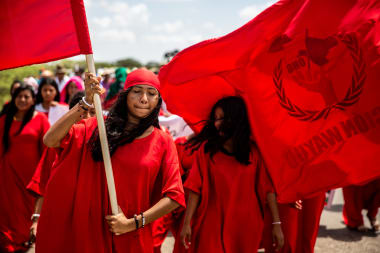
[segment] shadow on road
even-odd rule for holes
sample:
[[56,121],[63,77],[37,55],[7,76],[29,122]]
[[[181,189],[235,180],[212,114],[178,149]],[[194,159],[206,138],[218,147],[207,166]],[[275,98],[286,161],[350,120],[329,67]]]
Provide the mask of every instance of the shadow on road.
[[343,208],[343,204],[336,204],[332,205],[330,208],[326,209],[328,208],[323,209],[326,211],[337,212],[342,212]]
[[360,241],[365,237],[377,237],[377,235],[372,232],[359,232],[348,230],[347,228],[327,229],[325,225],[320,225],[318,233],[318,237],[329,237],[335,240],[347,242],[355,242]]

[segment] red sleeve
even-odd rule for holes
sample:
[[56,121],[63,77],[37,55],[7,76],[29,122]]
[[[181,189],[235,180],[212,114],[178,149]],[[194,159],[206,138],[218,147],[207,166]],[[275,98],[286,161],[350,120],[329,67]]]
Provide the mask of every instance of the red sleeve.
[[201,147],[200,149],[196,151],[192,166],[190,170],[189,175],[184,185],[185,188],[199,194],[201,193],[202,185],[202,169],[205,169],[207,166],[203,158],[205,156],[203,147],[202,149]]
[[31,180],[27,187],[28,190],[32,192],[41,196],[43,196],[45,193],[46,186],[48,181],[50,177],[51,169],[55,160],[56,160],[56,150],[52,148],[46,148],[44,151],[39,163]]
[[270,193],[275,193],[275,190],[271,179],[268,173],[268,171],[265,165],[265,163],[261,155],[257,154],[258,159],[257,166],[257,185],[259,193],[263,203],[267,203],[267,194]]
[[[91,124],[94,123],[94,117],[86,120],[83,120],[73,125],[65,137],[61,140],[60,147],[60,148],[64,149],[74,142],[78,143],[78,145],[82,145],[85,141],[86,127]],[[95,121],[96,123],[96,118]]]
[[178,157],[175,145],[171,137],[167,136],[166,139],[166,149],[162,161],[162,166],[161,170],[162,176],[162,187],[161,194],[166,196],[172,199],[178,203],[185,208],[185,202],[184,193],[179,167]]
[[43,154],[46,147],[43,142],[43,138],[46,133],[50,127],[50,124],[47,117],[42,113],[38,112],[39,115],[38,115],[41,119],[41,131],[39,147],[40,152],[41,156]]
[[180,168],[180,173],[182,177],[185,174],[182,163],[183,154],[183,150],[182,143],[178,142],[177,143],[178,137],[177,140],[175,142],[176,149],[177,151],[178,157]]

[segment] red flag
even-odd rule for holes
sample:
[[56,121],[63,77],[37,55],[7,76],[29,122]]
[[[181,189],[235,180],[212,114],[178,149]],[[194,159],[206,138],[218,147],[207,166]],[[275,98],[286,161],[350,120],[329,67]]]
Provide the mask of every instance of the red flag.
[[281,202],[288,202],[307,197],[319,192],[346,185],[364,182],[380,176],[380,85],[380,49],[380,1],[376,0],[284,0],[273,5],[241,28],[221,38],[202,42],[182,51],[167,65],[160,71],[161,91],[169,111],[182,116],[188,123],[193,124],[207,118],[212,105],[222,96],[239,94],[246,100],[253,134],[262,152],[273,180]]
[[52,1],[40,0],[26,0],[20,1],[6,0],[2,0],[0,11],[0,30],[2,34],[0,38],[0,70],[33,64],[56,60],[82,54],[92,54],[92,49],[88,29],[84,6],[82,0],[56,0]]

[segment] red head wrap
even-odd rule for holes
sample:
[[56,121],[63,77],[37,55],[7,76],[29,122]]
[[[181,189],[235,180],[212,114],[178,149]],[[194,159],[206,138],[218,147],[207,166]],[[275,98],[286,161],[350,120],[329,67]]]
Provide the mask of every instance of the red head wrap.
[[135,70],[128,74],[126,80],[124,87],[124,91],[131,87],[137,85],[147,85],[151,86],[155,88],[159,91],[160,87],[160,83],[158,77],[153,72],[148,70],[144,68],[140,68],[140,69]]

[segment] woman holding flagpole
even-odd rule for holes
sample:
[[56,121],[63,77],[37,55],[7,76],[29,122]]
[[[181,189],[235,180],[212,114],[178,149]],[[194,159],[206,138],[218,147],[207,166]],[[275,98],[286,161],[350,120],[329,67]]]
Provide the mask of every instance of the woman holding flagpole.
[[105,121],[114,175],[119,211],[118,215],[109,215],[111,211],[105,178],[96,120],[92,118],[74,124],[92,105],[94,92],[101,93],[99,79],[91,74],[86,74],[85,85],[86,96],[54,125],[45,136],[44,141],[47,146],[61,149],[61,155],[57,163],[55,171],[47,187],[38,227],[36,250],[40,253],[59,252],[153,252],[153,241],[150,223],[184,204],[184,196],[175,146],[170,136],[161,130],[158,124],[158,115],[162,100],[159,92],[160,82],[154,73],[145,69],[139,69],[130,73],[122,91]]
[[46,117],[43,113],[36,112],[34,107],[35,101],[35,97],[33,89],[31,86],[23,84],[12,93],[12,99],[3,113],[0,117],[0,214],[0,252],[22,252],[28,249],[28,242],[30,238],[29,233],[35,198],[27,192],[26,186],[31,179],[43,152],[44,146],[42,139],[50,125]]
[[284,241],[279,218],[276,199],[272,185],[269,179],[261,156],[254,142],[250,141],[251,133],[245,103],[241,97],[232,96],[220,99],[213,107],[205,125],[198,135],[192,138],[189,142],[190,147],[196,152],[193,164],[184,186],[189,192],[188,203],[181,235],[183,246],[190,249],[190,252],[258,252],[263,226],[263,215],[264,205],[268,203],[272,216],[273,236],[277,249],[281,248]]

